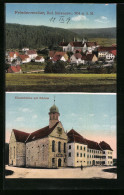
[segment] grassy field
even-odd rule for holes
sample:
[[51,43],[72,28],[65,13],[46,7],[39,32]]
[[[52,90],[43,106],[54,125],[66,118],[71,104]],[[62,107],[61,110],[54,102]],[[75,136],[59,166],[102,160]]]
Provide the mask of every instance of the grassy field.
[[116,92],[116,74],[43,74],[15,74],[7,73],[6,76],[6,91],[26,91],[33,92],[31,91],[38,92]]
[[112,44],[116,44],[116,39],[114,38],[90,38],[87,40],[92,41],[96,41],[98,45],[103,46],[111,46]]

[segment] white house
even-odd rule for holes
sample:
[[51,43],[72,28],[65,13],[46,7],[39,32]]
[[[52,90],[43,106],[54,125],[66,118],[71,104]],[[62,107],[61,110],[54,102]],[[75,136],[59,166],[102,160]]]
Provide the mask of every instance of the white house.
[[106,60],[114,60],[114,59],[116,55],[116,50],[113,50],[109,52],[106,54]]
[[19,53],[17,52],[8,52],[8,61],[10,61],[11,62],[19,56]]
[[43,56],[38,56],[35,58],[35,62],[40,62],[41,63],[45,62],[45,60]]
[[20,60],[21,58],[22,63],[27,63],[31,61],[30,57],[27,55],[19,55]]
[[73,54],[70,58],[70,62],[73,63],[74,63],[78,64],[83,63],[82,60],[82,55],[80,53],[77,53]]
[[22,48],[22,51],[28,51],[30,49],[28,48]]
[[36,51],[34,50],[29,50],[24,53],[29,56],[31,60],[36,58],[38,56]]

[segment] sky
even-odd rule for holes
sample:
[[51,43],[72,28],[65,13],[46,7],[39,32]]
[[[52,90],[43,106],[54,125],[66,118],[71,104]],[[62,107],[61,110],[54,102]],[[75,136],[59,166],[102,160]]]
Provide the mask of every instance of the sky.
[[[84,137],[98,142],[103,141],[103,140],[110,144],[114,152],[114,156],[116,157],[116,94],[84,94],[80,93],[76,94],[52,93],[22,93],[6,93],[6,142],[9,142],[10,137],[12,129],[15,129],[30,133],[46,126],[49,124],[49,115],[48,115],[50,107],[54,104],[54,95],[55,97],[55,103],[59,110],[60,114],[60,120],[62,123],[65,131],[67,132],[73,128],[75,130],[79,133]],[[29,99],[23,99],[27,97]]]
[[99,28],[116,27],[116,5],[115,3],[111,4],[98,4],[94,3],[94,4],[89,3],[89,4],[84,3],[80,4],[80,3],[76,4],[72,3],[53,3],[45,3],[6,3],[6,23],[13,23],[29,25],[42,25],[54,27],[67,28]]

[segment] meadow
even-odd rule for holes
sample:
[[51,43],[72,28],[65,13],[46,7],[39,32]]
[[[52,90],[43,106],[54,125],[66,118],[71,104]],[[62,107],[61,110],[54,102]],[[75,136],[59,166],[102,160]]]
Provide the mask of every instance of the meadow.
[[19,91],[38,92],[116,92],[116,74],[47,74],[43,73],[27,74],[16,74],[6,73],[6,91]]
[[98,45],[106,47],[113,45],[111,44],[116,44],[116,39],[114,38],[89,38],[88,40],[92,42],[93,41],[97,42]]

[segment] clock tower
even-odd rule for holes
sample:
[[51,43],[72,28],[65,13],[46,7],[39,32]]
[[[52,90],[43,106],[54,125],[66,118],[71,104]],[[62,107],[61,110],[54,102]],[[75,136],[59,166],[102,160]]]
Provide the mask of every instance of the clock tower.
[[60,114],[58,109],[56,105],[55,104],[55,99],[54,101],[54,105],[50,108],[49,117],[49,128],[52,128],[58,121],[59,123],[59,118]]

